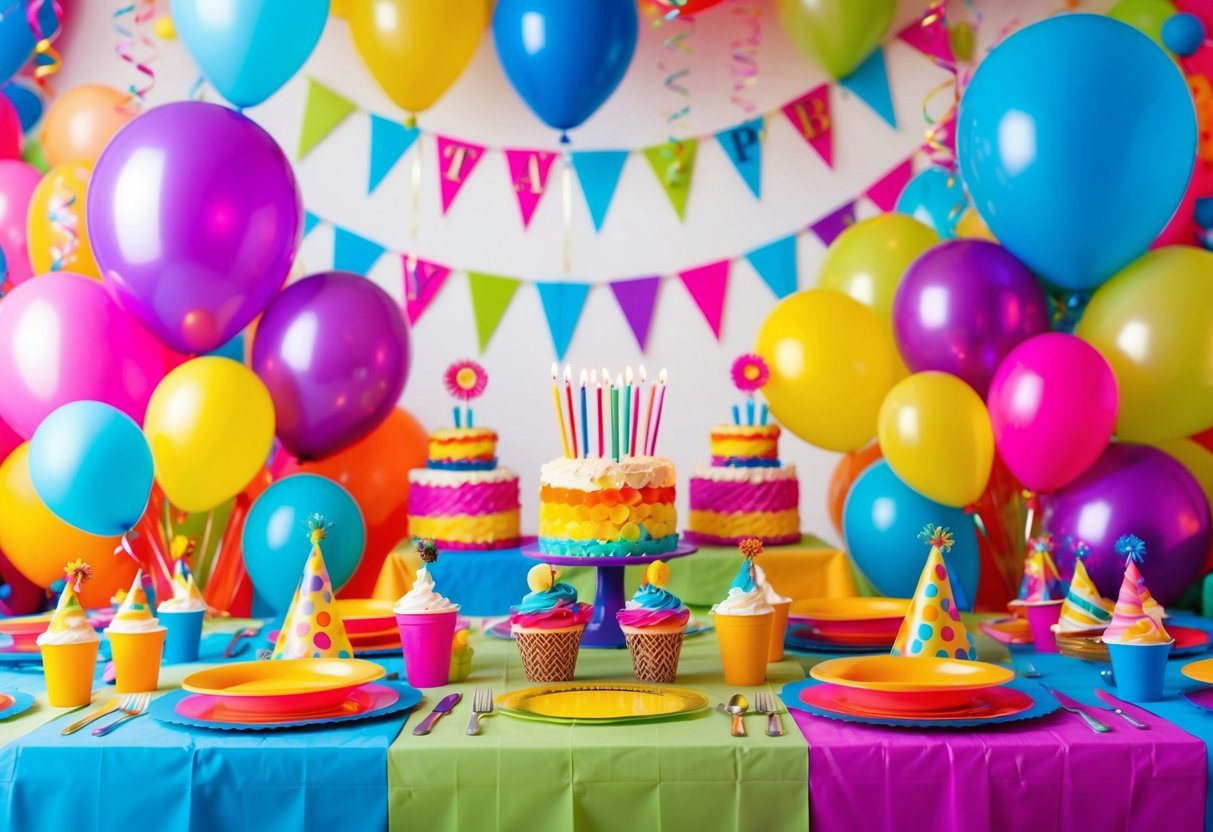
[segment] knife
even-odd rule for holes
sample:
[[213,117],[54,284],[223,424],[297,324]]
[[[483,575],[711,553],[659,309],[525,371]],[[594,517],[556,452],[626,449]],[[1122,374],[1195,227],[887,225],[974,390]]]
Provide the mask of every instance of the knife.
[[442,699],[419,725],[411,732],[416,736],[428,735],[440,717],[451,712],[461,700],[461,693],[452,693]]
[[1081,703],[1069,696],[1048,686],[1041,682],[1041,687],[1050,692],[1055,699],[1064,709],[1081,717],[1088,726],[1096,733],[1106,733],[1111,731],[1110,727],[1082,709]]
[[1120,700],[1103,690],[1096,689],[1095,692],[1096,697],[1108,704],[1110,710],[1122,717],[1128,724],[1140,730],[1149,730],[1150,726],[1137,719],[1122,709],[1122,705],[1129,704]]
[[99,709],[88,715],[72,723],[61,730],[61,735],[66,736],[71,734],[77,731],[98,719],[112,713],[118,709],[119,702],[117,698],[110,698]]

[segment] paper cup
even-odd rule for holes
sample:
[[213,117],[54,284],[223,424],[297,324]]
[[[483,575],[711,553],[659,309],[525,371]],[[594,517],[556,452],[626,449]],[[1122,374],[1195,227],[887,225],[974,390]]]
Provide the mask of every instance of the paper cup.
[[139,693],[157,690],[166,630],[163,626],[154,630],[130,633],[105,631],[110,641],[115,671],[115,689],[117,693]]
[[765,682],[767,659],[770,648],[771,631],[775,617],[773,612],[760,615],[729,615],[712,612],[719,645],[726,684],[737,686],[757,686]]
[[768,655],[767,659],[768,663],[780,661],[784,658],[784,647],[791,601],[771,604],[774,610]]
[[551,629],[513,627],[512,632],[522,660],[525,674],[529,681],[538,683],[572,681],[574,677],[580,642],[584,629],[584,624],[570,627]]
[[187,611],[157,610],[157,617],[166,630],[163,660],[165,664],[196,662],[199,657],[200,642],[205,609]]
[[449,611],[399,614],[395,616],[400,636],[408,683],[415,687],[438,687],[448,684],[451,665],[453,644],[458,608]]
[[1059,653],[1057,646],[1053,628],[1059,621],[1062,600],[1026,604],[1027,612],[1027,618],[1037,652],[1046,653]]
[[1161,699],[1167,662],[1174,641],[1157,644],[1129,644],[1107,643],[1117,690],[1120,697],[1131,702],[1153,702]]
[[66,644],[47,644],[40,647],[43,663],[49,704],[53,707],[78,707],[87,705],[91,702],[99,640]]

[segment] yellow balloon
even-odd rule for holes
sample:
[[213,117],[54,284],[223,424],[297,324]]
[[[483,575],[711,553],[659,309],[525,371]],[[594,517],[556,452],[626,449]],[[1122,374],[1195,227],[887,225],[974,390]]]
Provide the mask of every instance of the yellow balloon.
[[275,426],[273,403],[261,379],[240,363],[221,357],[199,357],[186,362],[168,373],[150,396],[143,428],[154,457],[156,479],[173,505],[188,512],[207,511],[236,495],[253,479],[265,463],[271,449]]
[[983,239],[993,242],[999,242],[976,210],[971,205],[961,215],[956,226],[956,237],[961,238]]
[[1120,402],[1116,431],[1119,440],[1158,443],[1200,432],[1213,424],[1213,253],[1189,246],[1170,246],[1150,251],[1096,289],[1074,333],[1094,346],[1109,362],[1117,380]]
[[984,401],[967,383],[948,373],[929,371],[915,374],[897,383],[885,399],[879,412],[878,433],[880,447],[890,466],[900,479],[924,496],[941,504],[958,507],[970,505],[980,498],[988,483],[994,458],[994,440],[988,412]]
[[775,417],[790,431],[813,445],[835,451],[850,451],[866,445],[876,433],[878,411],[885,396],[899,377],[899,363],[892,338],[871,310],[841,293],[823,290],[809,290],[796,293],[782,300],[768,315],[757,335],[756,351],[766,359],[772,374],[763,391]]
[[413,114],[426,110],[450,87],[466,67],[476,50],[489,19],[489,2],[483,0],[349,0],[346,15],[356,49],[385,93],[405,111]]
[[1189,439],[1178,439],[1156,445],[1159,449],[1170,455],[1183,465],[1199,484],[1213,511],[1213,453],[1198,443]]
[[85,207],[87,190],[92,171],[92,165],[84,162],[66,162],[52,169],[44,176],[31,195],[27,216],[27,236],[29,256],[35,275],[53,271],[68,271],[100,279],[100,273],[91,250],[85,219]]

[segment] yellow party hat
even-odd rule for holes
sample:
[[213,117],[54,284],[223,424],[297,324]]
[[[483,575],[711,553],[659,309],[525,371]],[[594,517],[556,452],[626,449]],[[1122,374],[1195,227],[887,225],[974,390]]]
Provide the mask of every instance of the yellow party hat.
[[150,605],[142,583],[143,579],[141,568],[136,574],[131,586],[123,600],[113,619],[111,624],[145,621],[153,618]]
[[943,555],[953,544],[953,538],[948,529],[928,524],[918,537],[932,546],[908,612],[899,629],[892,651],[893,655],[912,657],[932,657],[966,659],[976,659],[976,648],[961,620]]
[[308,518],[309,534],[312,550],[306,563],[295,595],[286,615],[272,654],[271,659],[324,658],[353,658],[353,650],[341,618],[336,609],[333,587],[319,545],[332,525],[316,514]]
[[81,559],[67,564],[64,571],[67,575],[66,585],[58,600],[57,605],[48,626],[47,633],[58,634],[74,629],[89,627],[86,615],[79,601],[77,593],[81,584],[92,577],[92,568]]

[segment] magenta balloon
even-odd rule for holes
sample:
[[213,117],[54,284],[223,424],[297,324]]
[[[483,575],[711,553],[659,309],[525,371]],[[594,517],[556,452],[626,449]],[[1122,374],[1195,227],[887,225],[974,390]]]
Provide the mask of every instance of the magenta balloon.
[[79,400],[94,400],[114,406],[141,424],[150,394],[166,372],[165,349],[150,333],[120,309],[100,283],[84,276],[54,271],[21,284],[0,302],[0,417],[22,437],[30,438],[44,417],[62,405]]
[[10,453],[25,440],[19,435],[0,417],[0,463],[3,463]]
[[269,134],[242,114],[218,105],[196,102],[178,102],[148,110],[120,130],[101,153],[89,184],[86,211],[91,245],[103,278],[121,305],[166,344],[181,354],[207,353],[232,338],[262,311],[286,280],[300,241],[303,209],[289,160]]
[[0,247],[3,251],[8,269],[8,281],[14,285],[21,283],[33,275],[28,253],[26,233],[28,208],[31,197],[42,176],[38,170],[20,160],[0,159]]
[[1140,569],[1149,589],[1158,602],[1165,605],[1175,602],[1201,574],[1210,543],[1210,509],[1201,487],[1183,465],[1163,451],[1147,446],[1116,442],[1108,447],[1096,463],[1078,479],[1044,500],[1043,525],[1059,542],[1057,563],[1063,578],[1068,580],[1073,570],[1074,548],[1080,540],[1092,550],[1083,563],[1103,596],[1115,599],[1124,574],[1124,558],[1113,551],[1116,538],[1131,533],[1145,541],[1148,552]]
[[984,240],[962,239],[947,241],[923,253],[907,269],[897,289],[893,306],[894,329],[899,350],[908,367],[914,372],[937,370],[957,375],[984,397],[997,366],[1011,349],[1028,338],[1049,331],[1049,313],[1047,299],[1030,271],[1000,245]]
[[1092,346],[1074,336],[1060,333],[1048,333],[1031,338],[1014,348],[999,365],[990,384],[987,400],[996,448],[1016,478],[1028,488],[1041,493],[1054,491],[1078,477],[1100,457],[1112,434],[1118,410],[1118,393],[1115,378],[1106,360]]
[[289,286],[269,305],[256,328],[252,352],[252,368],[267,386],[274,404],[278,439],[296,457],[311,459],[327,456],[360,439],[381,423],[395,406],[407,379],[410,359],[409,332],[398,304],[383,290],[365,278],[347,272],[329,272],[312,275]]

